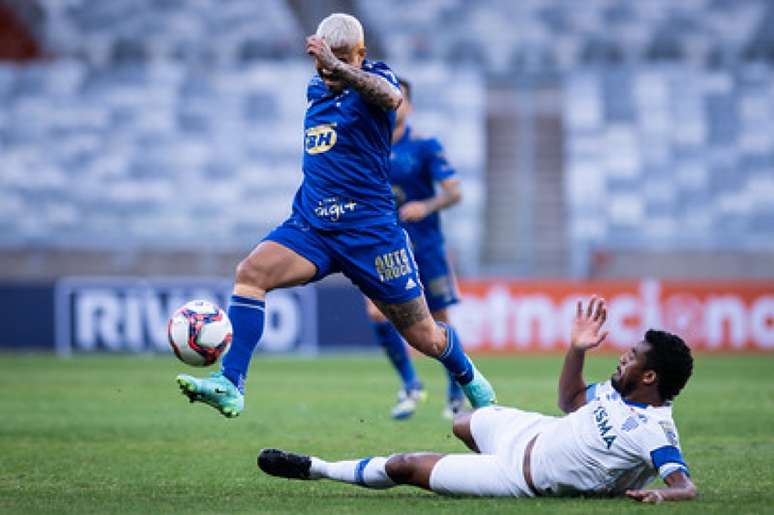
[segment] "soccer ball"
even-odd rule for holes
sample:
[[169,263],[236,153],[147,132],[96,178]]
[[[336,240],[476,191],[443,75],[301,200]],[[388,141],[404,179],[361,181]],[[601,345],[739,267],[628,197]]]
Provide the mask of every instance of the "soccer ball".
[[225,312],[213,303],[203,300],[194,300],[187,303],[174,312],[168,323],[168,340],[173,351],[180,360],[189,365],[200,367],[208,366],[216,362],[219,358],[228,348],[232,339],[232,325]]

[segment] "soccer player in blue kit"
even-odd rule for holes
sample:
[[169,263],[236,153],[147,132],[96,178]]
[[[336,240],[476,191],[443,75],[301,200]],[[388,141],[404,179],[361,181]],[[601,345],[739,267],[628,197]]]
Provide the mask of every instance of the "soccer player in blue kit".
[[[428,306],[434,319],[439,322],[449,324],[447,307],[459,302],[454,275],[448,262],[438,212],[461,201],[460,184],[437,139],[418,135],[407,122],[412,109],[410,82],[399,78],[403,101],[396,111],[396,122],[392,137],[390,179],[398,208],[399,223],[409,234]],[[366,299],[366,308],[377,338],[403,382],[397,402],[390,413],[394,419],[404,419],[410,417],[416,409],[418,402],[427,396],[418,377],[404,342],[397,330],[373,303]],[[464,395],[453,374],[448,373],[447,404],[443,415],[451,419],[464,405]],[[436,193],[436,182],[441,187]]]
[[308,83],[304,135],[303,181],[295,197],[291,217],[265,237],[237,267],[235,282],[227,313],[233,325],[233,341],[219,371],[204,379],[181,373],[175,380],[188,399],[206,403],[227,417],[237,417],[244,409],[244,386],[251,357],[263,331],[266,293],[270,290],[314,282],[332,273],[343,272],[367,297],[371,298],[412,347],[440,361],[457,379],[474,408],[494,404],[495,391],[463,351],[452,328],[434,321],[424,298],[408,239],[398,222],[388,175],[391,138],[397,109],[403,100],[396,78],[387,64],[367,61],[361,22],[349,15],[336,13],[322,20],[315,35],[306,38],[306,53],[313,57],[317,72]]

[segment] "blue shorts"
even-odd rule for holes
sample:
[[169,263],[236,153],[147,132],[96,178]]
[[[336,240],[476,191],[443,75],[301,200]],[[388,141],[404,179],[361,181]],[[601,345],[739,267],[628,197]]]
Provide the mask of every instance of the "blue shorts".
[[419,269],[419,276],[424,287],[424,291],[428,306],[431,311],[439,310],[459,302],[459,298],[455,276],[449,264],[443,244],[414,247],[414,256]]
[[264,238],[287,247],[313,263],[318,270],[310,282],[316,281],[339,271],[347,277],[368,297],[387,304],[400,304],[419,297],[423,292],[408,236],[397,223],[391,223],[341,231],[320,230],[310,226],[296,213]]

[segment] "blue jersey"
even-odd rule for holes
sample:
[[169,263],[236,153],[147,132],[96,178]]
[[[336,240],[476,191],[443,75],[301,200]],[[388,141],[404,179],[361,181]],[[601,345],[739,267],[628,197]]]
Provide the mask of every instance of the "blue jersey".
[[[390,178],[396,202],[399,206],[409,201],[424,200],[435,196],[435,184],[456,175],[446,158],[442,147],[436,138],[422,138],[413,134],[411,128],[407,126],[403,135],[392,147]],[[441,231],[439,214],[436,212],[417,222],[400,222],[408,233],[415,247],[419,249],[443,244],[443,236]]]
[[[336,95],[327,88],[319,75],[315,75],[309,83],[307,90],[307,107],[304,123],[304,153],[303,166],[304,180],[295,197],[293,208],[306,222],[317,229],[333,230],[395,222],[395,206],[389,180],[391,137],[395,122],[395,113],[369,103],[354,89],[349,88]],[[366,60],[362,66],[363,70],[383,78],[399,91],[398,82],[388,66],[380,62],[372,63]]]

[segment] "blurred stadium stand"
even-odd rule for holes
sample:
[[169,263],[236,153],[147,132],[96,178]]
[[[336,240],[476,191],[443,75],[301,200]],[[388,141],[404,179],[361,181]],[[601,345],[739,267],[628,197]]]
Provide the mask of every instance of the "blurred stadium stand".
[[583,250],[597,246],[609,250],[640,250],[729,252],[774,251],[774,119],[774,93],[771,67],[756,63],[744,63],[732,69],[706,69],[672,64],[632,68],[623,67],[575,72],[568,77],[566,84],[567,192],[571,216],[571,240],[579,261],[594,255]]
[[462,0],[395,0],[390,2],[358,1],[365,18],[381,36],[392,58],[455,61],[466,60],[484,65],[490,73],[510,74],[517,70],[557,69],[568,72],[581,64],[659,60],[663,59],[700,61],[745,55],[772,56],[770,45],[773,32],[771,5],[767,1],[731,0],[652,0],[637,2],[614,0],[590,0],[579,2],[568,0],[480,0],[472,3]]
[[339,10],[355,13],[364,21],[370,50],[416,83],[417,127],[440,136],[464,179],[466,200],[445,217],[451,250],[463,274],[594,277],[662,276],[707,277],[771,276],[774,259],[774,87],[774,2],[761,0],[612,1],[504,0],[345,1],[265,0],[0,0],[0,33],[29,43],[0,63],[0,271],[7,277],[46,277],[74,273],[229,273],[240,256],[288,213],[291,197],[300,180],[300,133],[305,85],[311,70],[302,53],[303,38],[327,12]]

